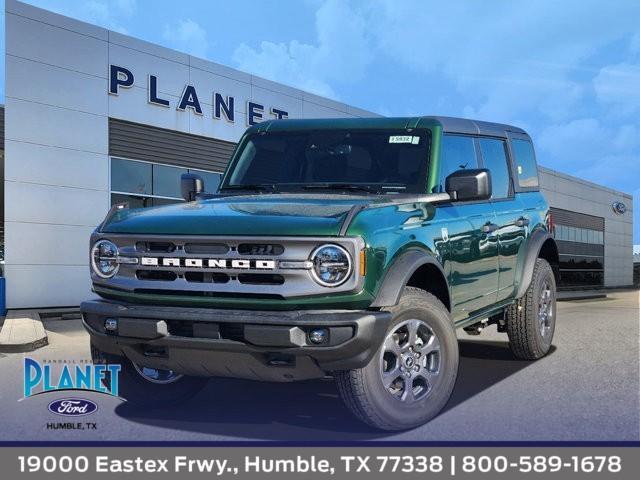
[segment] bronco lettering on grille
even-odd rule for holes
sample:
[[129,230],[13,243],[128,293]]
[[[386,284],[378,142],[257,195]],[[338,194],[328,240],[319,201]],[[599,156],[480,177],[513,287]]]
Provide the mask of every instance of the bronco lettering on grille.
[[275,260],[234,259],[207,258],[183,258],[161,257],[142,257],[140,263],[144,266],[179,267],[194,268],[235,269],[244,269],[249,270],[253,269],[260,270],[272,270],[276,268]]

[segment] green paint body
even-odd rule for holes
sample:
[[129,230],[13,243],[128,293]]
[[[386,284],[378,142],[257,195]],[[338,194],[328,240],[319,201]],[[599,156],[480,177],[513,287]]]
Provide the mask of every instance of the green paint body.
[[[452,315],[458,323],[493,305],[501,305],[514,298],[522,277],[528,240],[536,229],[546,230],[547,203],[539,191],[517,193],[509,199],[497,201],[431,203],[411,201],[389,205],[390,196],[339,194],[280,194],[236,195],[156,208],[119,211],[102,226],[101,233],[107,239],[109,233],[222,236],[339,236],[341,228],[353,206],[368,205],[351,219],[346,236],[361,236],[365,240],[366,274],[363,290],[349,294],[330,294],[283,300],[277,299],[197,297],[124,293],[99,287],[95,290],[102,296],[129,302],[141,303],[264,310],[326,309],[367,309],[375,299],[385,276],[400,254],[411,248],[417,248],[434,257],[442,266],[449,286]],[[279,122],[265,122],[249,128],[240,141],[225,174],[229,174],[248,135],[261,132],[327,128],[332,129],[427,129],[432,133],[426,194],[437,185],[439,176],[442,126],[431,118],[382,118],[373,119],[290,120]],[[482,226],[488,222],[498,224],[499,230],[493,234],[483,233]],[[530,222],[526,227],[516,227],[513,222],[525,212]]]

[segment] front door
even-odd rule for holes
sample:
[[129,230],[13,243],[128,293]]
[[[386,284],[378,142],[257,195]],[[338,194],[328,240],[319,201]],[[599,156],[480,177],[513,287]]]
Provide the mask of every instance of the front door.
[[478,141],[481,154],[483,167],[490,170],[492,182],[492,196],[491,200],[496,216],[499,257],[499,271],[497,299],[499,301],[509,297],[513,293],[517,261],[520,248],[526,236],[529,220],[523,213],[524,207],[514,194],[514,189],[511,179],[505,139],[481,138]]
[[[447,245],[445,263],[449,283],[454,320],[460,320],[475,312],[495,303],[498,284],[498,242],[496,218],[491,201],[479,201],[477,202],[455,202],[439,205],[435,218],[442,226]],[[478,168],[477,142],[473,137],[458,135],[443,135],[440,162],[440,183],[443,191],[446,177],[453,172],[462,168]]]

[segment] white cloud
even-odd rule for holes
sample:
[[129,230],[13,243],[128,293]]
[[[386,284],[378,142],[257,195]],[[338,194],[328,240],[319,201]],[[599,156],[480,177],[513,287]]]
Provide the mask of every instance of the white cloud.
[[640,110],[640,64],[619,63],[621,64],[607,66],[601,69],[600,73],[594,78],[593,83],[597,97],[601,102],[615,106],[618,112],[622,114],[629,114],[634,112]]
[[377,43],[384,52],[418,72],[433,74],[441,73],[452,82],[459,94],[469,100],[470,111],[485,119],[509,122],[533,110],[555,121],[568,120],[575,114],[574,108],[585,98],[587,88],[578,77],[584,74],[584,63],[602,47],[637,31],[637,19],[640,15],[640,5],[636,2],[618,2],[614,10],[595,0],[555,2],[551,1],[521,2],[442,2],[426,6],[420,1],[379,0],[370,4],[369,21]]
[[176,49],[204,59],[208,54],[209,43],[206,30],[195,21],[191,19],[183,19],[171,24],[165,24],[163,31],[163,38],[168,45]]
[[367,31],[370,27],[358,10],[347,2],[336,0],[329,0],[321,5],[316,13],[315,25],[317,38],[315,43],[308,44],[293,40],[287,43],[278,43],[263,41],[257,49],[242,43],[234,52],[233,59],[239,69],[270,79],[292,85],[317,94],[337,98],[333,83],[353,83],[362,81],[367,67],[372,60],[372,51]]
[[127,29],[124,24],[133,17],[137,9],[137,0],[90,0],[81,3],[79,8],[73,4],[69,4],[69,8],[73,11],[73,16],[82,20],[84,20],[124,34],[128,33]]

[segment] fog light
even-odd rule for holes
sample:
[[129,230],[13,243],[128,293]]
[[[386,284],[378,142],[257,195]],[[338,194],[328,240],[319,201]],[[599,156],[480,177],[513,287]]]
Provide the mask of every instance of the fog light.
[[324,343],[328,340],[329,334],[327,329],[314,329],[309,332],[309,340],[314,344],[320,344]]
[[105,321],[104,327],[107,332],[116,332],[118,328],[118,320],[114,318],[107,318]]

